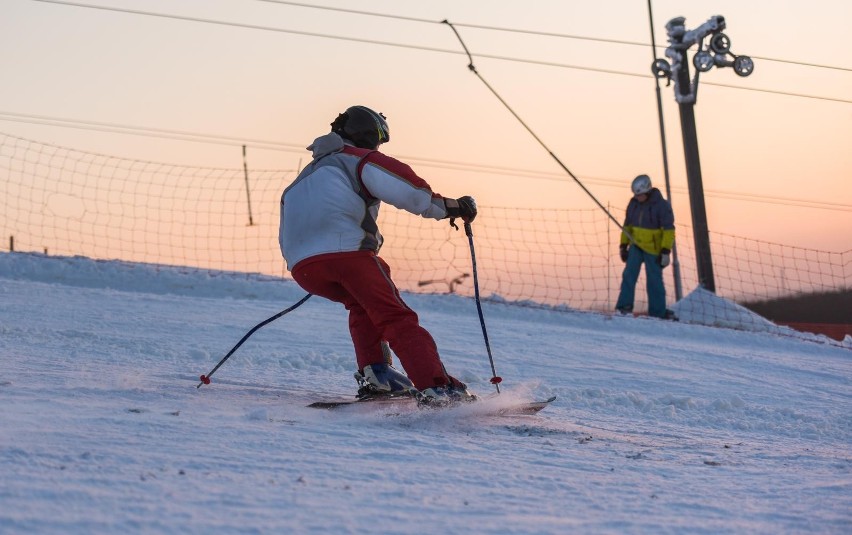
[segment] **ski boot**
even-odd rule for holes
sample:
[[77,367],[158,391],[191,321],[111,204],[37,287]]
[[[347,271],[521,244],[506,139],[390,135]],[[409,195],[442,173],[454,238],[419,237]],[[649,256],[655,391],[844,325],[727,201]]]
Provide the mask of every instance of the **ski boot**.
[[359,386],[357,394],[357,399],[386,396],[390,397],[411,395],[415,387],[408,377],[388,364],[381,363],[365,366],[362,371],[356,372],[354,376]]
[[418,405],[422,408],[443,408],[476,401],[478,398],[473,394],[469,392],[463,383],[428,388],[421,391],[416,391],[414,395],[417,399]]

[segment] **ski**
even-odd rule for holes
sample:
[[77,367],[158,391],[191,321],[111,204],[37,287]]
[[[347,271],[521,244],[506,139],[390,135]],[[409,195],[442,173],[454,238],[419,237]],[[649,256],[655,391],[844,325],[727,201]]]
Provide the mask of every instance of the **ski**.
[[[438,408],[438,410],[469,407],[477,413],[486,413],[490,415],[529,415],[537,413],[556,400],[556,395],[545,400],[525,402],[513,402],[507,405],[499,404],[492,406],[497,398],[493,396],[470,403],[464,403],[443,408]],[[310,408],[333,410],[355,405],[379,405],[384,406],[398,404],[416,404],[415,397],[407,395],[399,395],[397,396],[377,396],[366,398],[337,399],[317,401],[306,406]]]
[[410,401],[414,403],[415,399],[412,395],[403,394],[399,395],[379,395],[361,398],[350,398],[316,401],[306,406],[310,408],[329,409],[333,409],[358,404],[391,404]]

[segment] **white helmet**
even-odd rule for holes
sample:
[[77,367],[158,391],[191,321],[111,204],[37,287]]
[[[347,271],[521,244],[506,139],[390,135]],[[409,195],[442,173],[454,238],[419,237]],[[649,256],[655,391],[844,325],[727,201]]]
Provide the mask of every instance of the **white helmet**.
[[648,176],[643,174],[636,177],[633,181],[631,187],[633,194],[636,195],[646,194],[652,189],[652,185],[651,180]]

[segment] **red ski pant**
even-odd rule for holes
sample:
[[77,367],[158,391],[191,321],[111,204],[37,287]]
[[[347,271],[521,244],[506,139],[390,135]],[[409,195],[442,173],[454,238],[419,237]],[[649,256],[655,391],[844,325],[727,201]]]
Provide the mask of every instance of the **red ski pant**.
[[386,362],[381,347],[381,341],[385,339],[399,359],[405,371],[418,390],[456,382],[446,372],[440,359],[435,341],[426,329],[420,326],[417,314],[404,303],[397,288],[391,279],[389,266],[372,251],[358,251],[320,255],[299,262],[290,273],[302,288],[311,293],[343,304],[349,312],[349,326],[359,370],[368,365]]

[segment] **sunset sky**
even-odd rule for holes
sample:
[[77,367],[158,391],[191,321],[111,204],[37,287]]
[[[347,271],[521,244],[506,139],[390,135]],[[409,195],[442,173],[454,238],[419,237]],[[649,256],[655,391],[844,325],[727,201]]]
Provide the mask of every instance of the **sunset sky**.
[[[325,131],[338,112],[355,103],[369,106],[387,115],[392,139],[382,150],[409,163],[439,192],[447,196],[474,195],[483,207],[595,208],[595,204],[467,67],[468,60],[444,18],[456,24],[480,74],[603,204],[621,220],[633,176],[646,172],[665,193],[646,0],[556,1],[455,0],[350,2],[330,0],[301,3],[363,12],[358,13],[261,0],[82,0],[78,2],[7,0],[0,3],[0,73],[0,132],[118,157],[196,166],[242,168],[241,144],[248,144],[249,168],[295,170],[310,157],[302,148]],[[728,68],[701,74],[696,115],[710,231],[838,253],[852,248],[852,51],[849,45],[852,1],[720,0],[715,2],[653,0],[658,57],[664,57],[665,23],[681,15],[692,30],[713,15],[724,15],[733,53],[754,57],[755,73],[744,79]],[[691,225],[678,110],[672,87],[661,84],[674,206],[678,223]],[[282,175],[282,187],[293,177]]]

